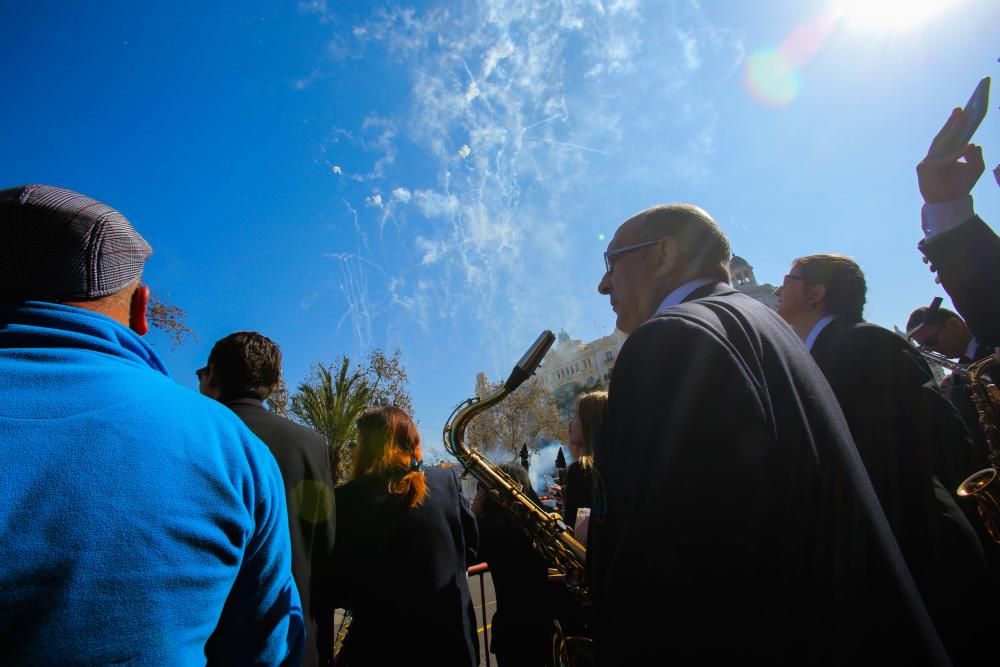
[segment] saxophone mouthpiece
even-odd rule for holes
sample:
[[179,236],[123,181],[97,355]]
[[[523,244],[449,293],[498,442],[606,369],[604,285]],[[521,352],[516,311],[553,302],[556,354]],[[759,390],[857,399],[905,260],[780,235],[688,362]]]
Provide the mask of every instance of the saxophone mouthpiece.
[[555,335],[552,331],[545,329],[517,363],[503,386],[507,392],[512,392],[532,375],[555,340]]

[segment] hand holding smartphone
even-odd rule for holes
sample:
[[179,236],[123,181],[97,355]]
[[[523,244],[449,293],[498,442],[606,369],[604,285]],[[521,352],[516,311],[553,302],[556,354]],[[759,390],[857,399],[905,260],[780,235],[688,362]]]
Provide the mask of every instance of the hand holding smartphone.
[[988,107],[990,78],[986,77],[980,81],[964,109],[955,109],[945,124],[935,137],[926,156],[917,166],[918,185],[925,202],[929,204],[946,202],[968,195],[986,168],[981,147],[969,143],[985,116]]
[[967,103],[961,114],[954,114],[935,139],[927,156],[936,157],[952,154],[964,148],[970,141],[983,120],[988,109],[989,101],[990,77],[985,77],[979,83]]

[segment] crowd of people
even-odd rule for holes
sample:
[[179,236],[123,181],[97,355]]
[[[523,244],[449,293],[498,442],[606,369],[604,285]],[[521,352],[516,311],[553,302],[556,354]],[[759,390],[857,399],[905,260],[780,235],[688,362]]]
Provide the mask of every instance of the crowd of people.
[[[551,664],[551,619],[568,616],[592,635],[595,664],[952,665],[990,664],[1000,621],[995,609],[1000,553],[958,485],[986,462],[991,442],[959,372],[939,386],[924,351],[967,363],[990,356],[1000,344],[1000,238],[974,214],[970,192],[986,168],[978,145],[944,150],[965,118],[956,108],[916,171],[924,208],[920,249],[957,309],[917,307],[906,326],[910,341],[863,320],[867,286],[861,266],[842,254],[806,254],[791,261],[774,311],[730,286],[730,240],[706,211],[690,204],[657,205],[625,220],[608,245],[598,292],[609,296],[617,327],[627,335],[606,391],[582,395],[567,429],[572,462],[563,489],[565,523],[586,543],[590,605],[582,611],[567,600],[516,519],[485,487],[466,501],[453,470],[425,467],[419,433],[412,418],[396,406],[374,406],[361,415],[350,480],[334,490],[324,438],[264,407],[281,374],[281,349],[259,332],[237,332],[217,341],[198,375],[200,396],[173,381],[158,354],[143,339],[150,293],[140,279],[152,249],[126,218],[104,203],[62,188],[36,184],[0,191],[0,653],[1,664],[332,664],[335,608],[351,609],[353,620],[337,665],[427,664],[472,667],[481,657],[466,567],[483,559],[490,564],[497,595],[493,649],[501,667]],[[532,496],[524,469],[512,463],[502,469]]]

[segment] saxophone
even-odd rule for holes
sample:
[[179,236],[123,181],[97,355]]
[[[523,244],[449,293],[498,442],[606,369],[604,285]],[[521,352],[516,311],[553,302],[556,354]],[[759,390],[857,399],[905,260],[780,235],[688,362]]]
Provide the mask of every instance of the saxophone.
[[988,533],[995,543],[1000,544],[1000,391],[985,378],[984,373],[998,363],[996,357],[992,355],[968,366],[967,375],[972,397],[989,450],[989,463],[991,467],[979,471],[968,478],[958,487],[957,494],[963,497],[972,497],[978,501],[978,514],[984,523]]
[[517,363],[503,386],[487,395],[470,398],[457,406],[444,427],[443,436],[445,448],[462,463],[463,467],[483,484],[497,501],[510,512],[532,540],[533,545],[542,555],[556,573],[556,577],[565,583],[581,604],[589,605],[589,591],[585,582],[585,568],[586,548],[573,536],[572,531],[558,514],[550,513],[527,496],[518,483],[479,452],[465,446],[465,430],[475,416],[502,401],[532,375],[556,338],[550,330],[545,330]]
[[[444,427],[443,436],[445,448],[462,463],[463,467],[484,485],[495,500],[509,511],[531,539],[534,547],[539,551],[555,573],[555,578],[562,580],[583,607],[589,606],[590,597],[585,578],[586,548],[573,536],[572,531],[558,514],[548,512],[525,494],[521,486],[479,452],[465,446],[465,430],[475,416],[502,401],[532,375],[555,339],[555,334],[545,329],[517,363],[503,386],[487,395],[470,398],[457,406]],[[552,644],[553,664],[572,667],[593,664],[592,639],[582,636],[569,636],[565,634],[558,620],[554,619],[554,632]]]

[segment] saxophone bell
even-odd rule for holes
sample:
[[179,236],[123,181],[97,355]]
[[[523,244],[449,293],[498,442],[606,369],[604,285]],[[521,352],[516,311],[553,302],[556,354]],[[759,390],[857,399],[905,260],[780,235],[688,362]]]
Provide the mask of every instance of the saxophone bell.
[[978,504],[977,511],[989,535],[996,543],[1000,544],[1000,476],[996,468],[988,468],[979,471],[968,478],[959,486],[957,492],[958,496],[974,498]]
[[989,451],[989,462],[992,467],[981,470],[968,478],[958,487],[957,494],[963,497],[973,497],[978,503],[978,515],[983,522],[991,539],[1000,545],[1000,460],[1000,400],[996,387],[990,382],[986,373],[998,363],[996,355],[991,355],[968,366],[967,377],[971,394]]

